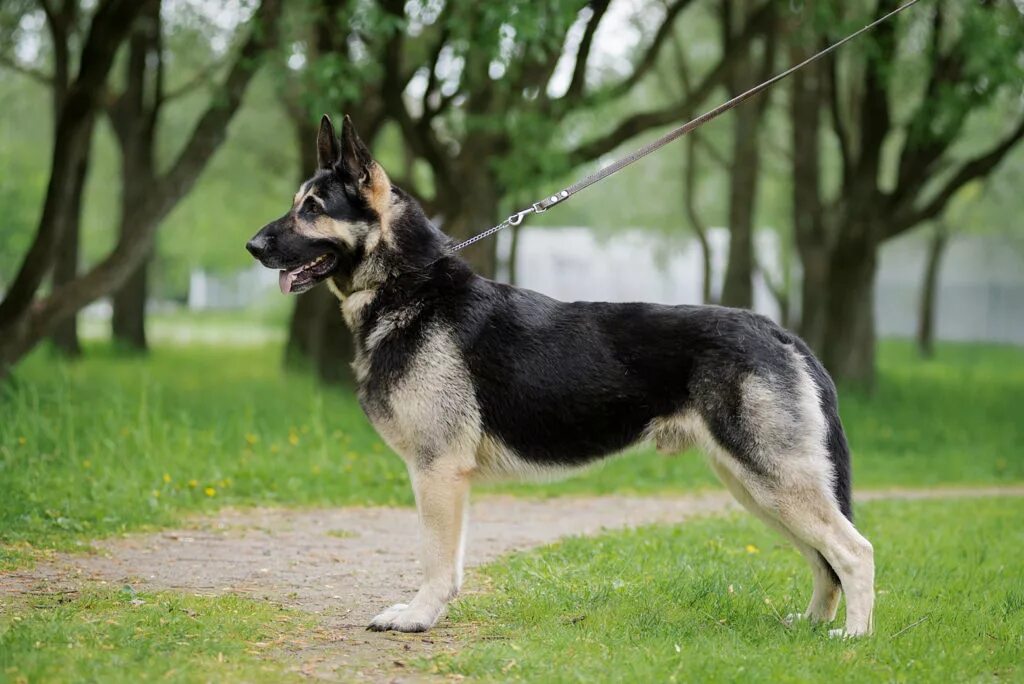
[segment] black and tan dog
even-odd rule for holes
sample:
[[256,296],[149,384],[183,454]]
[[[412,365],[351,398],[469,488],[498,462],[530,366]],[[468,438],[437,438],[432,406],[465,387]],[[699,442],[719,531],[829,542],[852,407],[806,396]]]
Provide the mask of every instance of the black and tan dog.
[[758,314],[720,307],[564,302],[476,276],[465,262],[448,252],[452,242],[430,222],[409,195],[393,185],[345,118],[340,142],[325,116],[317,140],[319,171],[301,186],[288,213],[261,229],[246,248],[267,267],[280,269],[281,291],[300,293],[325,280],[341,302],[341,311],[356,341],[355,373],[362,407],[381,435],[407,464],[423,529],[425,579],[411,603],[391,606],[371,621],[372,630],[423,631],[432,626],[461,586],[468,489],[479,479],[552,474],[582,466],[648,439],[668,453],[699,445],[720,478],[741,503],[792,541],[805,557],[813,572],[813,595],[803,617],[824,623],[835,619],[841,589],[848,599],[845,635],[866,635],[872,627],[874,561],[872,546],[852,525],[849,452],[838,414],[835,387],[824,369],[801,340]]

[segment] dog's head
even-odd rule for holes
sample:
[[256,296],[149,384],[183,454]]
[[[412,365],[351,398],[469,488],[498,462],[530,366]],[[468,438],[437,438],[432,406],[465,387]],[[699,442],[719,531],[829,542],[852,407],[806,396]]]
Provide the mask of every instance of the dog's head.
[[340,142],[327,115],[322,119],[317,141],[318,171],[301,185],[294,197],[292,207],[285,215],[263,227],[246,245],[248,251],[266,267],[280,269],[279,283],[283,293],[300,293],[331,277],[344,288],[366,255],[381,239],[386,230],[391,206],[392,187],[387,176],[357,134],[349,118],[344,118]]

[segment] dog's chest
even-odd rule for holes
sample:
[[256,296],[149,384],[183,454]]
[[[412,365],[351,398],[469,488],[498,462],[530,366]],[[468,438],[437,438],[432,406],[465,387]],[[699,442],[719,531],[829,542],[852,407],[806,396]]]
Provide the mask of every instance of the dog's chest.
[[369,331],[357,351],[356,365],[360,401],[368,417],[383,439],[405,459],[429,460],[453,451],[473,452],[479,440],[480,414],[468,369],[451,332],[439,323],[402,327],[402,316],[393,316],[381,326]]

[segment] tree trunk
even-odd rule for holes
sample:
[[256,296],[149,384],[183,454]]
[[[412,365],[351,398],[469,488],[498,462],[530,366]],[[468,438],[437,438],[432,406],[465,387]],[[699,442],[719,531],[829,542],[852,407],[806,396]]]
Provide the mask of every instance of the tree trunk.
[[122,349],[137,352],[145,352],[148,348],[145,328],[146,306],[148,291],[148,268],[151,255],[130,275],[124,285],[113,296],[112,336],[115,345]]
[[830,260],[828,254],[824,249],[804,244],[799,246],[798,250],[802,267],[800,314],[798,333],[811,348],[820,354],[824,346],[828,282]]
[[[497,224],[502,219],[499,208],[502,193],[497,181],[491,172],[478,166],[474,170],[462,175],[464,180],[459,186],[465,188],[465,192],[457,198],[457,206],[449,207],[441,205],[439,209],[444,218],[443,228],[445,233],[457,241],[465,240]],[[463,250],[460,255],[470,263],[476,273],[488,278],[494,277],[497,267],[496,240],[486,239],[477,242]]]
[[[794,237],[802,269],[799,334],[814,351],[821,355],[824,349],[828,278],[830,263],[830,246],[823,215],[821,194],[820,141],[822,103],[825,95],[820,65],[811,65],[793,74],[791,81],[790,111],[792,144],[792,204]],[[809,56],[805,47],[794,47],[790,54],[791,61],[799,61]],[[801,45],[805,41],[794,41],[794,45]]]
[[194,125],[191,134],[167,172],[154,182],[137,215],[128,217],[124,221],[147,228],[132,232],[128,238],[122,236],[108,255],[87,272],[43,298],[35,299],[36,290],[51,266],[55,243],[59,242],[70,184],[68,180],[78,160],[86,156],[95,110],[106,91],[104,86],[109,66],[124,33],[113,33],[110,29],[96,30],[96,23],[102,20],[125,30],[132,24],[134,13],[148,5],[150,0],[107,0],[117,11],[97,10],[83,53],[92,56],[80,64],[78,77],[59,118],[50,179],[34,241],[0,307],[0,377],[54,330],[55,325],[96,299],[115,292],[152,251],[156,226],[189,191],[224,138],[225,129],[232,119],[265,53],[277,44],[281,0],[262,0],[251,22],[255,28],[238,53],[215,97]]
[[[78,269],[80,238],[81,207],[88,167],[88,155],[80,161],[74,180],[73,197],[67,216],[67,222],[54,264],[52,279],[55,288],[73,280],[77,275]],[[63,355],[70,358],[75,358],[82,355],[77,326],[77,316],[70,316],[55,327],[51,338],[54,348]]]
[[932,358],[934,354],[935,310],[941,263],[948,241],[948,232],[942,224],[938,224],[931,236],[923,278],[919,303],[919,314],[917,334],[917,344],[920,355],[925,358]]
[[867,391],[873,390],[875,375],[875,353],[874,288],[877,265],[877,243],[861,231],[844,230],[844,239],[852,233],[859,237],[840,240],[832,254],[828,276],[826,314],[823,345],[819,351],[822,360],[836,382],[856,386]]
[[[758,181],[760,170],[759,129],[767,104],[767,93],[746,106],[737,108],[733,115],[733,155],[730,176],[729,220],[730,240],[728,259],[721,299],[722,305],[745,308],[753,308],[753,277],[756,264],[753,240]],[[738,40],[749,17],[743,17],[744,12],[727,0],[722,4],[723,45],[726,52],[739,51],[739,56],[729,71],[728,84],[732,94],[736,96],[769,76],[774,61],[774,32],[769,28],[764,35],[764,53],[756,56],[751,42]],[[739,26],[732,26],[735,19],[743,19]],[[766,21],[770,23],[774,20],[769,15]]]
[[[351,333],[345,325],[338,300],[325,285],[320,285],[297,297],[289,324],[289,333],[283,362],[287,368],[312,370],[322,381],[332,384],[354,386],[355,379],[351,369],[351,363],[354,356],[354,345]],[[299,180],[304,181],[317,167],[315,143],[317,130],[312,119],[300,108],[292,113],[296,143],[300,159]]]
[[339,302],[326,286],[320,285],[298,297],[290,320],[288,340],[285,351],[285,366],[294,369],[308,369],[314,371],[321,380],[332,384],[351,385],[355,383],[350,364],[354,356],[354,347],[351,333],[344,322]]
[[729,224],[730,237],[728,259],[721,299],[723,305],[736,307],[751,308],[753,304],[753,290],[752,283],[754,263],[753,244],[753,227],[759,167],[758,134],[759,107],[752,105],[734,110],[735,114],[733,159],[730,177]]

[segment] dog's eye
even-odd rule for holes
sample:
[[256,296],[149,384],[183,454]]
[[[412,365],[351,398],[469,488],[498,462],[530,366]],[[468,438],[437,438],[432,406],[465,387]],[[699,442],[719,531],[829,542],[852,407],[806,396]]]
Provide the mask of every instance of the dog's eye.
[[320,203],[311,197],[307,197],[304,203],[304,210],[309,213],[314,214],[323,214],[323,208]]

